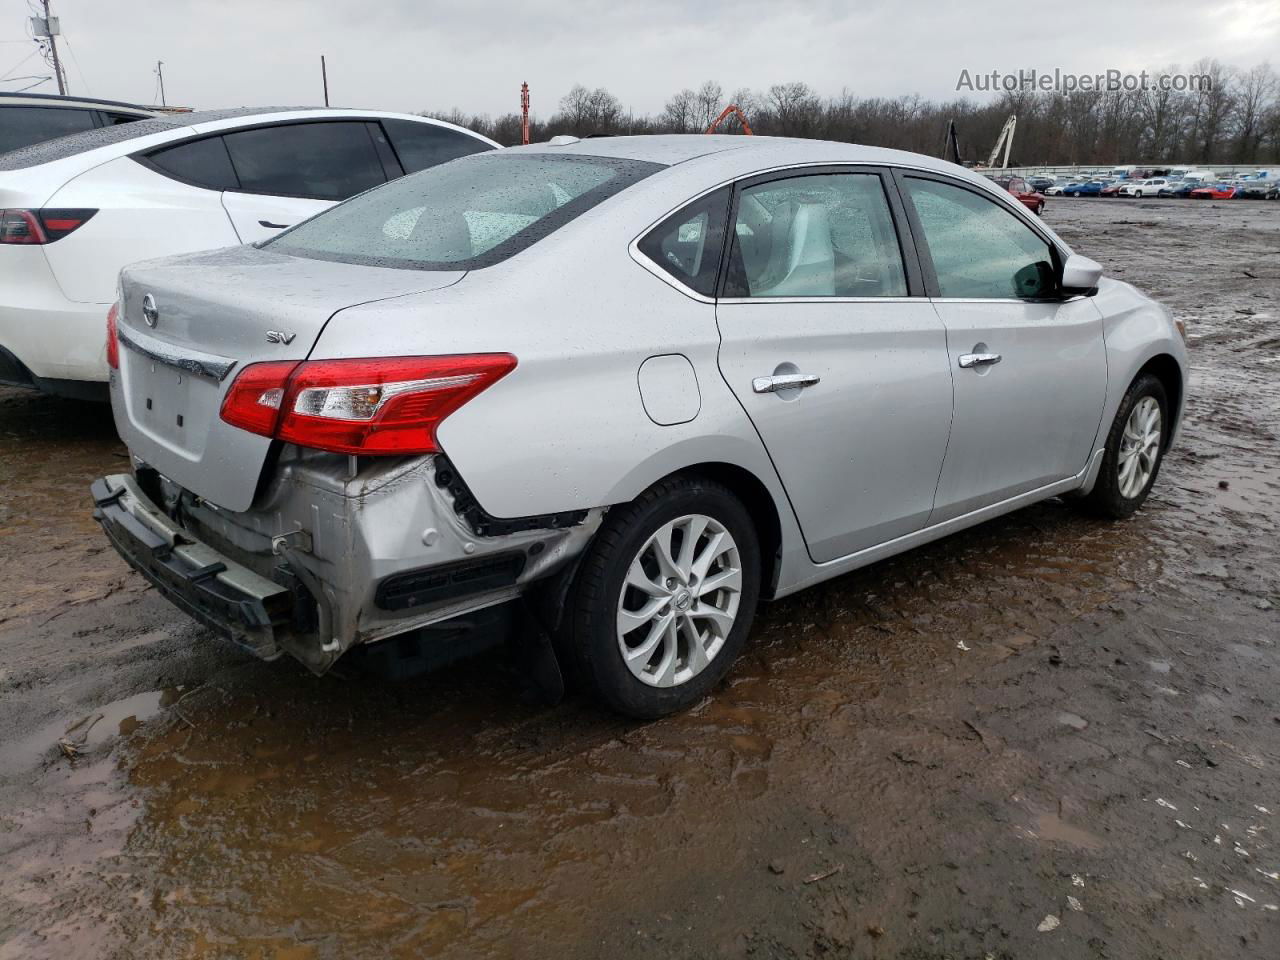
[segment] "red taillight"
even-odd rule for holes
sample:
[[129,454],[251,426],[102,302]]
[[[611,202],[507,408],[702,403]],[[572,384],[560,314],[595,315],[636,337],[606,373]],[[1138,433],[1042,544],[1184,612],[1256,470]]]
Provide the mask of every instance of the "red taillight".
[[119,369],[119,355],[118,332],[117,328],[119,304],[114,302],[109,309],[106,321],[106,356],[108,364],[111,369]]
[[439,453],[436,431],[440,423],[451,413],[516,367],[517,360],[508,353],[451,356],[359,359],[261,363],[247,366],[231,385],[221,408],[222,419],[243,429],[309,448],[361,455]]
[[47,208],[34,210],[14,209],[0,210],[0,244],[31,244],[40,245],[54,242],[76,230],[91,218],[98,210],[85,208]]

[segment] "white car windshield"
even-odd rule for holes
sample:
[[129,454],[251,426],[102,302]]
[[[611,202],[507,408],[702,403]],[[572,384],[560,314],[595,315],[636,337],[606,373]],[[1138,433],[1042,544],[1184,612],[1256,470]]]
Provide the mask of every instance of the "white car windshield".
[[493,152],[458,159],[380,186],[331,209],[264,243],[273,251],[305,257],[380,266],[429,270],[466,270],[482,268],[513,256],[609,197],[661,169],[664,165],[642,161],[568,154]]

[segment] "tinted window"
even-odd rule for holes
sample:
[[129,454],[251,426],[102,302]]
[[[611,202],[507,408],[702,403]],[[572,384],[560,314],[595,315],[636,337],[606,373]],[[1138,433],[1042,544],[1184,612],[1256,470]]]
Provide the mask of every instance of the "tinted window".
[[145,118],[137,116],[126,114],[107,112],[102,112],[100,115],[104,126],[111,126],[134,122]]
[[899,297],[908,295],[902,257],[880,177],[874,174],[837,174],[805,176],[766,182],[743,190],[738,202],[725,295],[735,297]]
[[1056,291],[1056,275],[1050,245],[1008,210],[992,200],[962,188],[928,180],[907,177],[908,193],[920,220],[942,298],[1034,298],[1052,296]]
[[253,193],[335,200],[346,199],[384,181],[385,175],[363,122],[314,122],[280,125],[225,134],[223,138],[242,189]]
[[679,281],[704,296],[714,297],[731,189],[725,188],[691,203],[662,222],[640,241],[639,248],[649,259]]
[[554,155],[492,151],[404,177],[314,217],[265,244],[277,252],[345,262],[433,270],[475,269],[496,263],[518,253],[617,192],[662,168],[660,164],[568,154]]
[[217,190],[236,189],[239,185],[222,138],[216,136],[181,144],[154,152],[147,157],[151,163],[161,171],[182,181]]
[[406,173],[413,173],[459,157],[493,149],[489,144],[477,138],[450,129],[408,120],[384,119],[382,122],[390,137],[394,148]]
[[74,133],[78,133],[95,128],[94,111],[82,109],[19,106],[15,107],[0,107],[0,153]]

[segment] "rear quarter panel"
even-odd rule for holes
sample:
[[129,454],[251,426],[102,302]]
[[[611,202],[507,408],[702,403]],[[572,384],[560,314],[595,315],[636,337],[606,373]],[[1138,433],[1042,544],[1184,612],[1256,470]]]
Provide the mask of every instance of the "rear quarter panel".
[[99,212],[79,230],[46,247],[51,267],[64,294],[72,301],[107,304],[113,300],[119,270],[132,263],[168,255],[205,250],[240,243],[217,192],[183,184],[148,169],[125,155],[77,176],[56,192],[46,206],[96,208]]
[[[473,272],[455,286],[427,295],[345,310],[328,325],[312,355],[316,358],[401,354],[512,352],[519,361],[515,370],[448,418],[439,429],[441,445],[487,513],[507,518],[583,509],[628,501],[664,475],[695,463],[724,462],[749,470],[765,483],[780,506],[785,503],[776,475],[749,421],[716,369],[719,340],[713,305],[693,300],[652,275],[629,258],[625,230],[602,252],[594,232],[562,230],[506,263]],[[699,398],[698,415],[686,423],[659,426],[644,410],[638,383],[639,368],[649,356],[684,354],[695,370]]]

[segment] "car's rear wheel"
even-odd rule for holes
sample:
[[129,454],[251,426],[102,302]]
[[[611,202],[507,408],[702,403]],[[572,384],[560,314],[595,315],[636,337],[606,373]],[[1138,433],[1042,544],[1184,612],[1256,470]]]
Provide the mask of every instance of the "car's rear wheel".
[[758,601],[761,565],[758,537],[745,506],[728,488],[702,477],[680,477],[661,482],[629,504],[611,510],[582,563],[570,596],[565,643],[579,675],[609,707],[629,716],[651,720],[686,708],[703,698],[725,674],[745,643]]
[[1099,476],[1091,493],[1079,502],[1094,514],[1114,519],[1123,519],[1132,515],[1146,500],[1161,466],[1169,422],[1167,394],[1160,380],[1148,373],[1136,379],[1123,398],[1108,435]]

